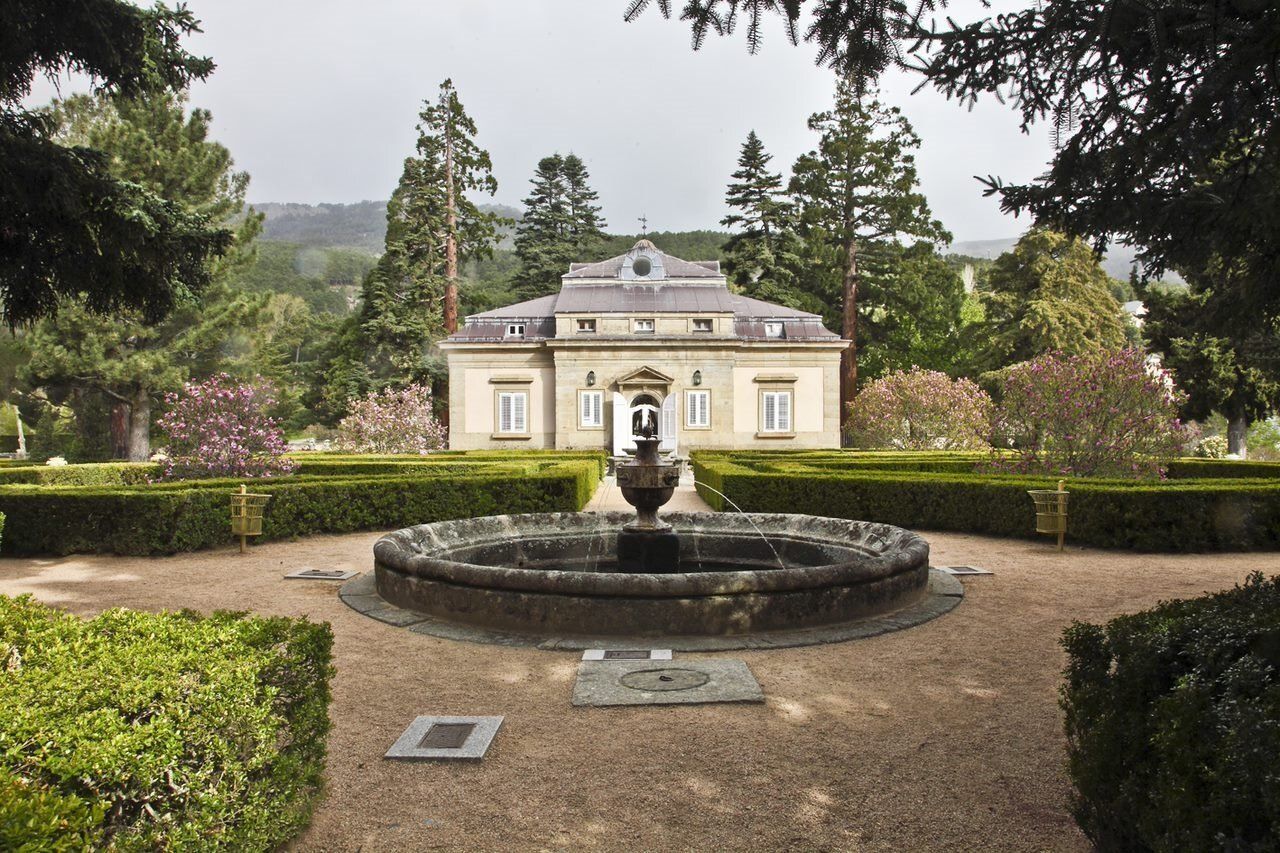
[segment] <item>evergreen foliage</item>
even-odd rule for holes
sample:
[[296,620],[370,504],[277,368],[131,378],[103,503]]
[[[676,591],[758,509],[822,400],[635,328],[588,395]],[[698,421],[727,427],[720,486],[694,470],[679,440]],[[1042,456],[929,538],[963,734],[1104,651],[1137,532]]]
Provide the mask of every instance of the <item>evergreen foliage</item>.
[[178,92],[193,80],[206,78],[213,68],[212,61],[189,54],[180,45],[181,38],[199,29],[193,15],[183,7],[143,9],[123,0],[75,0],[54,4],[41,0],[8,0],[0,12],[0,164],[0,306],[9,325],[24,324],[56,312],[62,299],[75,298],[96,312],[134,311],[151,322],[162,317],[179,301],[201,290],[215,272],[212,262],[232,245],[232,234],[215,219],[115,173],[109,155],[87,146],[66,147],[55,140],[48,117],[23,108],[35,75],[69,71],[88,75],[101,92],[128,97]]
[[261,618],[223,612],[204,617],[190,611],[157,614],[115,609],[87,621],[31,599],[0,597],[0,736],[0,847],[12,851],[143,850],[276,850],[304,828],[321,789],[329,724],[332,635],[328,625],[281,617]]
[[249,176],[235,171],[228,149],[208,137],[211,117],[207,110],[187,110],[185,95],[163,93],[139,100],[78,96],[55,104],[42,114],[57,139],[69,145],[87,145],[104,155],[114,178],[127,182],[197,216],[222,223],[240,217],[224,257],[210,263],[202,275],[210,284],[200,296],[190,295],[172,302],[166,315],[157,322],[141,312],[121,310],[112,318],[96,313],[91,299],[67,299],[58,314],[37,324],[23,340],[31,355],[20,373],[26,383],[58,402],[69,398],[79,403],[77,414],[82,421],[106,419],[88,404],[94,394],[127,408],[127,456],[137,462],[149,458],[152,403],[157,396],[176,387],[192,373],[207,375],[219,366],[237,332],[246,329],[267,305],[269,297],[238,293],[220,282],[252,260],[252,242],[260,228],[261,216],[243,211]]
[[1280,319],[1254,309],[1235,280],[1252,274],[1247,264],[1216,260],[1207,268],[1187,277],[1189,286],[1186,290],[1147,288],[1143,293],[1148,310],[1143,329],[1145,337],[1178,379],[1178,385],[1189,394],[1183,412],[1190,419],[1203,420],[1216,412],[1227,418],[1227,451],[1242,456],[1247,452],[1246,438],[1249,425],[1280,409]]
[[358,384],[403,384],[428,375],[433,344],[445,334],[447,300],[455,283],[449,279],[449,243],[455,241],[458,262],[489,256],[496,241],[500,217],[483,210],[466,195],[478,192],[493,195],[497,189],[489,156],[476,142],[477,126],[465,111],[450,80],[445,80],[435,100],[426,102],[419,115],[416,155],[406,159],[400,181],[387,206],[386,251],[364,281],[356,347],[338,355],[342,365],[330,365],[329,371],[367,377]]
[[857,380],[860,287],[863,277],[862,252],[891,244],[903,236],[929,242],[948,242],[951,237],[931,213],[926,200],[919,190],[913,152],[921,143],[899,109],[885,106],[845,77],[837,82],[834,109],[811,116],[808,127],[821,135],[817,147],[795,161],[789,188],[799,206],[799,231],[806,244],[800,275],[800,286],[830,305],[839,303],[843,338],[856,342],[841,355],[841,405],[852,402]]
[[572,153],[563,157],[557,153],[541,159],[531,180],[532,190],[524,201],[525,211],[516,229],[515,252],[519,264],[513,277],[513,284],[517,297],[523,300],[558,292],[561,277],[569,270],[570,263],[590,258],[598,251],[603,238],[604,222],[599,215],[598,196],[588,185],[589,176],[582,160]]
[[725,270],[731,287],[757,298],[769,299],[792,289],[798,263],[794,205],[786,198],[781,175],[767,170],[772,157],[765,150],[762,142],[752,129],[743,145],[732,181],[727,187],[725,200],[732,212],[721,220],[721,225],[736,230],[725,244]]
[[970,331],[983,342],[974,366],[977,371],[993,371],[1051,352],[1074,355],[1092,351],[1121,349],[1127,343],[1121,307],[1110,291],[1110,281],[1091,248],[1082,241],[1048,229],[1034,228],[1021,238],[1014,250],[997,257],[986,278],[986,291],[982,293],[985,321]]

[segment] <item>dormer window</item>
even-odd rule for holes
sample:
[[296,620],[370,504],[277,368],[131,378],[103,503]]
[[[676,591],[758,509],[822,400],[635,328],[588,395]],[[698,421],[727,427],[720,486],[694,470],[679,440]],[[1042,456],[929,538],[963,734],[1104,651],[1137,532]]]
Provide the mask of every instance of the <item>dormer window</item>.
[[713,330],[713,319],[694,319],[692,322],[692,328],[694,333],[711,333]]
[[507,325],[506,333],[506,337],[511,338],[520,338],[524,337],[525,331],[525,324],[521,323],[513,323]]
[[764,323],[765,338],[783,338],[784,334],[784,324],[780,321],[768,321]]
[[577,319],[577,332],[585,334],[595,333],[597,329],[596,319]]
[[635,259],[632,265],[632,270],[635,276],[639,278],[643,278],[648,276],[652,270],[652,263],[648,258],[643,256]]
[[633,329],[636,334],[653,334],[655,330],[655,321],[652,319],[635,319]]

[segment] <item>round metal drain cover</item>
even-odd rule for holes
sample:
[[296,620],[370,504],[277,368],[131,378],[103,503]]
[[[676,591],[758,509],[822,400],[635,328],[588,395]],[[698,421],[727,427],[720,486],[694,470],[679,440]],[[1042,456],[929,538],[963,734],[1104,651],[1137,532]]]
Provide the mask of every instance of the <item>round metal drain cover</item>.
[[634,671],[621,676],[620,683],[627,688],[645,691],[675,691],[692,689],[703,686],[710,681],[710,675],[697,670],[678,668],[659,668]]

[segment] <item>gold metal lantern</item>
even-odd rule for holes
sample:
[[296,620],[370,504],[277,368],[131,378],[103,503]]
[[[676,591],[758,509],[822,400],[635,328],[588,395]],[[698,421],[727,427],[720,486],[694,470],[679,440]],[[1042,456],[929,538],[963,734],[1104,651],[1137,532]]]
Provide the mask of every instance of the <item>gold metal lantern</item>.
[[240,540],[240,552],[245,553],[247,549],[247,537],[261,535],[265,507],[271,495],[247,493],[247,487],[242,485],[239,492],[231,494],[231,527],[233,536],[238,536]]
[[1063,551],[1067,520],[1067,509],[1068,493],[1065,489],[1065,480],[1059,480],[1057,490],[1029,490],[1028,493],[1034,501],[1036,512],[1036,532],[1044,534],[1057,536],[1057,549]]

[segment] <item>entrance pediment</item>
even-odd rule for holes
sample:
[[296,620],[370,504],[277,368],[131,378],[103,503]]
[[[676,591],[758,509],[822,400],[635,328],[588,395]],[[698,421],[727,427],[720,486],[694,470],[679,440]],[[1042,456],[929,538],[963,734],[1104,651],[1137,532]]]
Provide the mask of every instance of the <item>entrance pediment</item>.
[[673,382],[674,378],[648,366],[643,366],[638,369],[623,375],[616,380],[616,384],[621,388],[668,386]]

